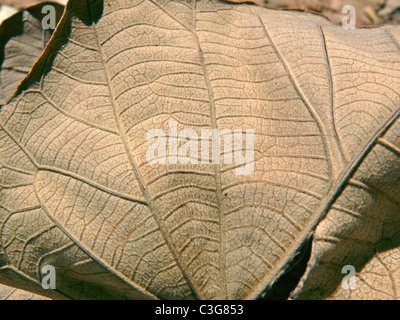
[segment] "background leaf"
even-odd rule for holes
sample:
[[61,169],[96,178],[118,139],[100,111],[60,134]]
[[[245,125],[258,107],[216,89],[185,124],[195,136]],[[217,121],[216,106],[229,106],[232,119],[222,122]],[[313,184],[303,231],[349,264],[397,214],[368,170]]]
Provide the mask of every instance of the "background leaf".
[[24,77],[28,74],[32,67],[43,51],[53,32],[53,29],[42,30],[41,20],[46,15],[41,13],[44,5],[51,5],[55,7],[56,11],[56,20],[59,20],[65,7],[53,2],[46,2],[21,11],[12,16],[3,22],[0,26],[0,98],[0,105],[5,104],[16,90],[18,85]]
[[6,286],[0,284],[0,300],[48,300],[45,297],[33,294],[33,293],[11,287]]
[[399,282],[399,266],[400,264],[399,247],[393,249],[385,250],[375,253],[374,257],[370,260],[356,276],[355,288],[352,290],[345,290],[341,285],[337,287],[334,293],[329,296],[328,299],[351,300],[398,300],[399,298],[398,294]]
[[[6,5],[11,6],[18,9],[23,9],[36,5],[40,3],[47,2],[46,0],[0,0],[0,5]],[[54,3],[55,3],[65,6],[67,2],[67,0],[55,0],[51,2]]]

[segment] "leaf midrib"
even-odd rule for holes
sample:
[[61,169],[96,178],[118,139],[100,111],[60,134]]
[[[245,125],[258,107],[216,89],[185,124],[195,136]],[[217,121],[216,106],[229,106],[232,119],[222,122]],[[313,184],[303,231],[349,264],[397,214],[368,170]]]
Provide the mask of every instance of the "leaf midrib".
[[142,192],[146,200],[147,205],[160,229],[162,235],[177,265],[181,271],[192,291],[198,299],[203,299],[202,295],[198,289],[195,282],[185,268],[182,262],[183,261],[179,253],[174,246],[166,226],[161,215],[155,207],[151,198],[144,184],[138,169],[132,156],[133,152],[128,139],[121,125],[121,121],[118,114],[116,106],[116,101],[111,86],[110,77],[107,71],[107,65],[102,50],[95,23],[92,25],[96,39],[105,77],[107,83],[107,87],[113,112],[114,118],[118,133],[135,176]]
[[[219,230],[220,240],[219,257],[220,279],[220,295],[219,299],[228,299],[226,269],[226,228],[225,215],[221,207],[223,199],[222,193],[221,162],[220,160],[219,163],[214,165],[214,174],[216,186],[216,192],[219,221]],[[197,10],[197,6],[196,8],[197,1],[194,1],[193,16],[193,29],[192,33],[196,43],[207,89],[210,107],[210,116],[212,129],[218,131],[217,119],[216,112],[215,99],[213,90],[205,61],[204,53],[201,47],[200,41],[196,32]],[[219,157],[221,157],[220,153]]]

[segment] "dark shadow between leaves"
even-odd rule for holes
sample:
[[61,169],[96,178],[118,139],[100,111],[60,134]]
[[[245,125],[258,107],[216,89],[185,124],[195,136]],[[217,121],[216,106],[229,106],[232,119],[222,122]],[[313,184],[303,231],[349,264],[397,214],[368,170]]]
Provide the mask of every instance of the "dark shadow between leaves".
[[298,252],[286,270],[271,287],[266,289],[259,297],[258,300],[287,300],[290,294],[296,287],[304,273],[306,269],[311,253],[312,241],[313,237],[311,237],[301,245]]

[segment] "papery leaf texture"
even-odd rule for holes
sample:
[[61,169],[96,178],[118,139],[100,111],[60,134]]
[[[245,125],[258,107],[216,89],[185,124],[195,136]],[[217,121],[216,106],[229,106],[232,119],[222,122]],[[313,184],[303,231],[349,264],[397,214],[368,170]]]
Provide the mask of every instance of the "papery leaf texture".
[[[377,298],[397,298],[398,264],[400,197],[400,28],[395,26],[366,29],[346,30],[314,14],[268,9],[249,4],[230,4],[215,0],[103,0],[70,0],[50,41],[30,72],[0,112],[0,282],[56,299],[256,299],[268,294],[286,273],[307,242],[311,242],[311,252],[304,275],[293,285],[292,299]],[[146,155],[153,142],[146,138],[151,130],[161,130],[170,139],[185,140],[184,132],[196,133],[200,138],[202,130],[225,132],[252,129],[254,140],[253,170],[247,174],[238,174],[245,164],[224,162],[227,153],[222,147],[216,162],[151,162]],[[346,264],[355,267],[358,281],[354,291],[342,292],[343,268]],[[51,264],[57,271],[57,289],[42,289],[42,267]],[[244,145],[234,143],[232,153],[246,151]],[[177,134],[170,130],[175,122]],[[370,270],[377,267],[379,275]]]

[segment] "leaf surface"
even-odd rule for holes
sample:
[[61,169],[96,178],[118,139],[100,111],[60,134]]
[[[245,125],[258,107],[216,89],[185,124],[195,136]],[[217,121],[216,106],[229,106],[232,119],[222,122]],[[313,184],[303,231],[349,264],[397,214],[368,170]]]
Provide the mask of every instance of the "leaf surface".
[[[14,274],[30,280],[31,290],[40,283],[40,269],[45,264],[55,265],[62,278],[58,293],[70,298],[96,297],[99,291],[129,298],[200,299],[236,299],[255,298],[270,288],[294,258],[298,250],[315,231],[312,258],[316,261],[307,271],[310,281],[321,276],[316,262],[331,258],[330,247],[318,246],[330,231],[339,239],[332,250],[343,258],[354,247],[341,232],[354,232],[354,237],[366,237],[375,244],[393,234],[395,227],[386,222],[397,218],[399,195],[399,147],[400,29],[396,27],[365,30],[344,30],[319,17],[304,13],[275,11],[250,5],[232,5],[216,1],[77,1],[72,0],[45,51],[8,105],[2,108],[0,116],[0,281]],[[177,122],[178,130],[193,129],[200,135],[201,129],[254,130],[254,169],[250,175],[237,175],[237,165],[224,163],[222,152],[219,164],[150,164],[145,156],[152,143],[145,138],[150,129],[161,129],[168,133],[172,119]],[[375,254],[362,242],[353,263],[364,264]],[[296,294],[306,294],[308,284],[302,280]],[[324,294],[335,288],[324,287]],[[335,260],[337,269],[343,260]]]

